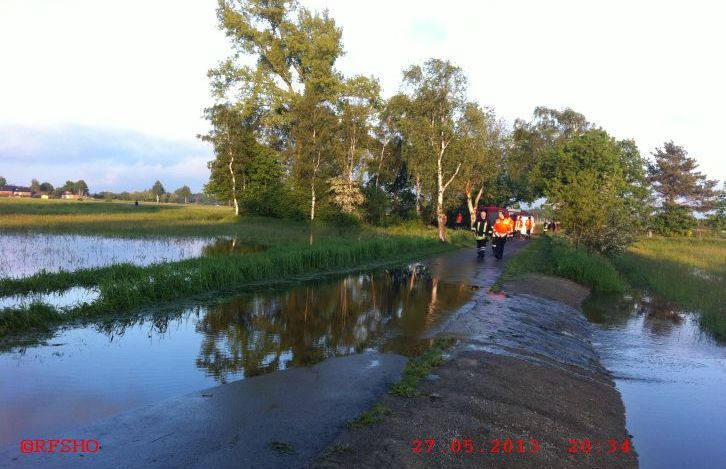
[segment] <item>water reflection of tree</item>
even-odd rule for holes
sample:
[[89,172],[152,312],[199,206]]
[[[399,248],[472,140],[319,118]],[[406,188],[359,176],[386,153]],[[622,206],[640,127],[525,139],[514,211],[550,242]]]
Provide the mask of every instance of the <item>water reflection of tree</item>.
[[196,365],[223,382],[233,375],[253,376],[284,367],[313,364],[329,356],[350,354],[363,349],[382,334],[385,327],[412,338],[417,337],[435,322],[442,312],[453,310],[469,298],[469,287],[443,283],[427,274],[419,265],[408,269],[391,270],[384,273],[350,276],[338,281],[304,285],[280,293],[245,296],[210,308],[196,328],[205,335]]
[[647,297],[642,300],[640,313],[645,315],[644,327],[653,335],[661,337],[669,336],[677,326],[683,322],[683,317],[678,307],[674,304],[657,297]]
[[635,317],[643,317],[643,327],[647,329],[651,335],[660,336],[670,335],[675,327],[679,326],[684,321],[680,310],[677,306],[658,297],[643,295],[638,292],[632,292],[634,294],[625,296],[618,294],[594,294],[588,297],[583,304],[583,309],[590,321],[608,325],[625,325]]
[[202,247],[202,254],[205,256],[222,255],[239,254],[243,254],[261,251],[265,249],[265,246],[257,244],[242,242],[236,238],[219,238]]

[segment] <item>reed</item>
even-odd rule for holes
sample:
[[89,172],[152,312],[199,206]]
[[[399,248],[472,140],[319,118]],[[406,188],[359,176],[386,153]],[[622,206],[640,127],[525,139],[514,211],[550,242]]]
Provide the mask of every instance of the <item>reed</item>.
[[655,238],[640,240],[622,255],[615,259],[614,263],[618,269],[630,283],[677,304],[684,308],[699,313],[700,326],[710,332],[719,340],[726,340],[726,265],[726,240],[714,238],[707,239],[681,238]]
[[443,252],[455,248],[454,244],[442,244],[432,237],[397,236],[393,237],[376,237],[362,240],[340,239],[312,245],[283,245],[260,252],[243,255],[223,255],[203,257],[175,262],[155,264],[143,267],[124,264],[97,269],[89,269],[68,273],[43,273],[22,279],[5,279],[0,284],[2,294],[14,294],[31,291],[47,291],[51,284],[54,290],[77,286],[94,287],[100,291],[99,298],[93,303],[62,309],[43,304],[43,316],[28,320],[41,307],[36,303],[20,308],[6,308],[0,312],[0,334],[36,328],[47,327],[51,323],[94,317],[105,314],[129,312],[141,308],[214,291],[238,289],[255,284],[319,275],[344,269],[372,267],[383,263],[404,262]]
[[534,239],[519,255],[510,260],[506,266],[503,274],[497,282],[496,287],[500,288],[505,282],[523,274],[531,272],[562,277],[572,280],[599,292],[623,292],[626,286],[618,272],[607,258],[599,254],[576,248],[562,238],[549,236],[543,236]]

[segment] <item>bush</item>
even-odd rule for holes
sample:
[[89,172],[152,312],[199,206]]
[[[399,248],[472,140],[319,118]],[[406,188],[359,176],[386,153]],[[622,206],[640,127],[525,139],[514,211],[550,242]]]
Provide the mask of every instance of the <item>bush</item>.
[[390,200],[386,192],[380,188],[373,185],[369,185],[362,190],[365,197],[365,201],[363,205],[364,215],[364,220],[368,223],[379,226],[385,225],[389,222],[389,218],[387,214],[390,209]]
[[581,248],[576,248],[563,241],[553,241],[552,250],[552,256],[554,260],[556,274],[562,277],[567,278],[600,292],[619,292],[624,290],[624,284],[617,271],[606,257],[599,254],[590,252]]
[[324,214],[322,218],[324,222],[339,227],[347,227],[358,226],[361,224],[361,220],[356,216],[352,214],[336,211],[332,211]]
[[305,219],[306,214],[301,208],[298,202],[286,188],[280,184],[272,188],[253,190],[247,192],[240,202],[242,208],[245,213],[278,218],[301,220]]
[[582,248],[576,248],[565,239],[546,236],[535,239],[520,255],[513,258],[506,267],[502,278],[497,281],[497,288],[501,288],[503,283],[519,275],[527,273],[539,273],[567,278],[598,292],[622,292],[625,288],[625,284],[617,271],[606,256],[586,250]]
[[653,222],[656,233],[666,236],[678,235],[683,236],[688,235],[697,225],[697,221],[687,209],[680,207],[665,210],[654,217]]

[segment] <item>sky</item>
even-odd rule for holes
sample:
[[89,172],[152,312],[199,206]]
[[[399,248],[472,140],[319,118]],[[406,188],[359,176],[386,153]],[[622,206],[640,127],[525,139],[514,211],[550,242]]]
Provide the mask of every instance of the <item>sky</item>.
[[[314,10],[328,9],[342,29],[346,53],[337,66],[346,75],[360,74],[377,76],[387,97],[398,90],[403,69],[432,57],[445,58],[462,67],[468,78],[470,96],[511,124],[517,118],[530,119],[535,106],[571,107],[619,139],[633,138],[645,157],[669,139],[684,147],[711,179],[726,180],[726,159],[721,141],[721,115],[726,106],[726,62],[724,58],[726,5],[719,1],[479,0],[424,1],[420,0],[304,0],[300,3]],[[0,174],[13,184],[29,184],[31,177],[61,185],[66,180],[85,179],[92,192],[146,189],[158,178],[171,190],[185,184],[198,192],[208,178],[206,162],[212,158],[212,149],[195,137],[209,128],[201,113],[212,102],[206,72],[229,54],[229,43],[216,24],[216,0],[0,0]]]

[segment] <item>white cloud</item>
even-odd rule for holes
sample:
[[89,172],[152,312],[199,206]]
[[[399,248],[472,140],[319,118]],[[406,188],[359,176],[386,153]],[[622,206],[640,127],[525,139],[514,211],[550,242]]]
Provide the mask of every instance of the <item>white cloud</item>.
[[[726,66],[722,59],[726,30],[721,25],[725,10],[720,2],[696,1],[504,1],[395,1],[303,0],[303,4],[318,9],[327,7],[342,29],[346,52],[339,65],[345,73],[378,76],[386,94],[396,92],[404,67],[434,57],[448,58],[463,67],[469,78],[471,95],[511,122],[518,117],[529,118],[536,105],[575,108],[619,138],[635,138],[644,155],[668,138],[686,147],[711,178],[725,179],[726,159],[722,155],[719,126],[722,109],[726,108]],[[149,137],[133,140],[137,145],[166,147],[175,139],[193,148],[196,134],[207,129],[200,113],[210,101],[206,71],[229,53],[225,37],[216,27],[215,0],[4,0],[0,5],[0,127],[22,126],[46,129],[82,126],[103,129],[126,129]],[[138,185],[135,162],[128,162],[124,152],[138,154],[143,148],[129,149],[129,144],[117,139],[106,148],[116,179],[98,170],[90,176],[118,187]],[[34,167],[36,177],[54,173],[40,154],[44,147],[26,139],[21,142],[27,164],[10,167],[8,152],[0,153],[0,173],[10,178],[27,174],[26,168]],[[200,187],[207,174],[200,161],[210,155],[208,147],[197,154],[177,155],[174,163],[164,160],[166,152],[161,147],[147,152],[165,169],[176,165],[179,176],[195,177],[191,184]],[[179,165],[186,160],[192,169],[185,173]],[[19,144],[0,140],[0,148]]]

